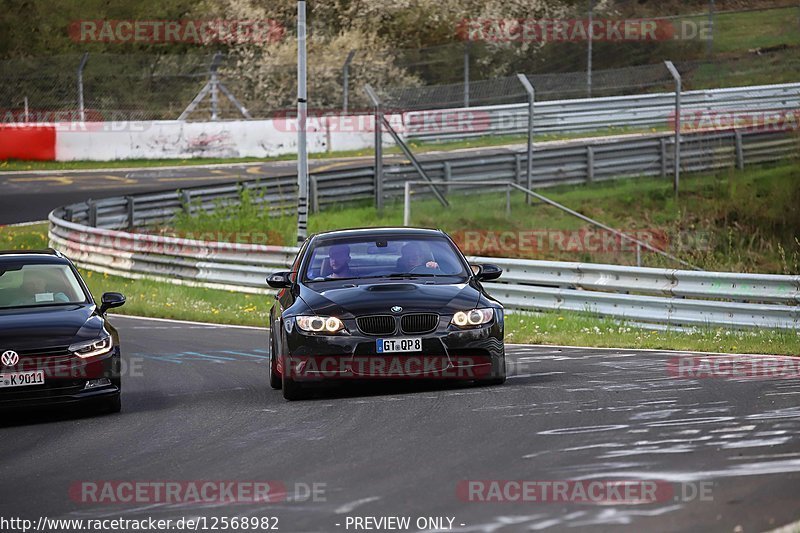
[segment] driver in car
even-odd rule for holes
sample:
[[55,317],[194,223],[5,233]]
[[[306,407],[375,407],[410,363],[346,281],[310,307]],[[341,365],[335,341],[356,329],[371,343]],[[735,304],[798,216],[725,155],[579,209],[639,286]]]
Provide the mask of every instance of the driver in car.
[[335,245],[330,248],[328,261],[330,266],[331,273],[326,277],[333,278],[355,277],[355,275],[351,270],[349,265],[351,257],[350,256],[350,247],[344,243],[340,245]]
[[63,292],[58,292],[52,293],[47,291],[49,279],[41,273],[36,271],[26,271],[23,275],[23,281],[21,287],[23,291],[24,295],[19,297],[14,303],[16,305],[25,305],[37,303],[58,302],[60,303],[69,302],[69,297]]
[[404,272],[410,272],[414,269],[421,266],[438,270],[439,266],[436,261],[430,260],[426,261],[420,243],[412,242],[405,245],[401,250],[401,256],[397,262],[397,268]]

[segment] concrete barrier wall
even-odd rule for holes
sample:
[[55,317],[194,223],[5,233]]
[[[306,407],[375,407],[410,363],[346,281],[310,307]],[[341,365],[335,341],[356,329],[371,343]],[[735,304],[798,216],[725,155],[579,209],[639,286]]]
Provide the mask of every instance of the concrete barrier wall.
[[[87,160],[104,161],[134,159],[167,159],[269,157],[297,153],[296,121],[292,119],[271,119],[267,120],[204,122],[166,121],[108,122],[9,125],[0,127],[0,159],[31,159],[64,161]],[[322,117],[309,120],[307,140],[309,153],[357,150],[371,148],[374,142],[373,119],[354,116],[341,117]],[[389,144],[390,140],[388,134],[384,143]]]
[[[267,157],[297,153],[297,138],[295,128],[282,120],[258,120],[252,121],[195,122],[163,121],[112,123],[95,123],[86,128],[60,128],[57,134],[55,156],[58,161],[145,159]],[[341,132],[311,126],[307,136],[309,153],[363,149],[373,146],[373,134],[366,132]]]

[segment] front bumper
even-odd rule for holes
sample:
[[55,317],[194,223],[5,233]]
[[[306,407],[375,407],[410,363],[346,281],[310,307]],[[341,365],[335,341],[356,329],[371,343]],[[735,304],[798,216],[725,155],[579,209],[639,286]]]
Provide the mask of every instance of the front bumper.
[[286,337],[288,351],[278,365],[278,371],[297,381],[319,381],[347,379],[432,379],[477,380],[493,377],[504,364],[503,324],[501,318],[481,327],[461,330],[449,325],[449,321],[443,318],[435,332],[423,334],[402,334],[403,337],[420,337],[422,341],[422,352],[378,354],[375,340],[392,336],[367,335],[360,332],[355,325],[345,321],[349,333],[334,335],[311,334],[299,331],[294,326]]
[[[59,357],[43,358],[37,360],[22,358],[16,368],[0,368],[0,373],[44,370],[45,384],[5,388],[0,388],[0,409],[44,406],[58,404],[74,404],[108,398],[119,395],[121,390],[120,365],[120,348],[116,346],[109,354],[87,360],[68,355]],[[87,384],[97,383],[97,380],[106,380],[107,383],[87,388]]]

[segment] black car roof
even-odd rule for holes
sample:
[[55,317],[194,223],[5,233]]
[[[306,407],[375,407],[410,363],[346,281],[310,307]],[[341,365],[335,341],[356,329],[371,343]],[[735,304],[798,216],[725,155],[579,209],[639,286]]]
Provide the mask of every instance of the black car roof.
[[332,238],[341,238],[371,236],[373,235],[379,237],[419,235],[417,236],[445,236],[442,230],[427,228],[399,227],[367,227],[365,228],[354,228],[321,232],[310,236],[310,238],[317,238],[326,240]]
[[56,250],[50,248],[43,250],[0,250],[0,264],[5,263],[51,264],[69,264],[69,260]]

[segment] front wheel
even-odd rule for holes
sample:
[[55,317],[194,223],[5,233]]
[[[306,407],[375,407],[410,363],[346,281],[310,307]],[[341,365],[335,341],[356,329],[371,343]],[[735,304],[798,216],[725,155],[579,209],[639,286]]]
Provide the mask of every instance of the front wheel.
[[282,383],[283,395],[285,399],[291,401],[307,399],[310,393],[294,380],[286,377],[285,372],[282,378]]
[[270,374],[270,387],[273,389],[278,390],[282,388],[282,380],[281,375],[277,373],[277,360],[275,355],[276,351],[274,347],[274,342],[272,338],[270,340],[269,360]]
[[109,398],[104,398],[101,402],[99,408],[101,413],[106,414],[113,414],[121,412],[121,394],[117,393]]
[[506,382],[505,354],[503,353],[493,364],[491,374],[486,378],[479,380],[480,384],[489,386],[500,385]]

